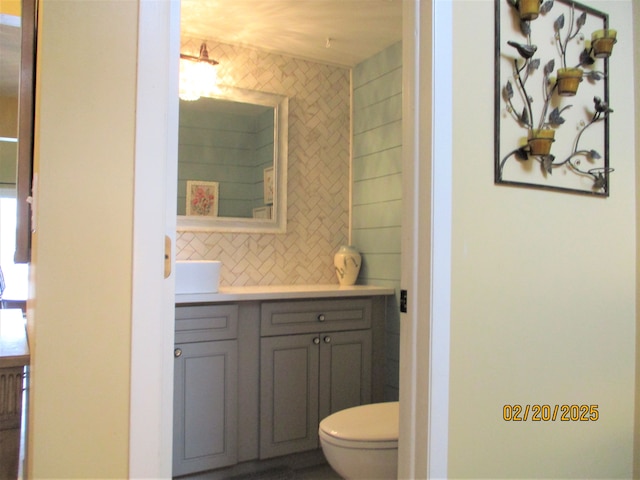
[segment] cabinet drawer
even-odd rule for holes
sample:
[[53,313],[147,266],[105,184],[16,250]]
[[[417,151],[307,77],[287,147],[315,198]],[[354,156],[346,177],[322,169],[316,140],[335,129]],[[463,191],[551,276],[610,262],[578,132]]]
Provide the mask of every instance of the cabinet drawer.
[[177,307],[175,315],[175,343],[198,342],[232,339],[237,338],[238,310],[238,304],[231,304],[227,305],[206,305]]
[[261,306],[261,336],[266,336],[348,330],[366,329],[371,327],[371,316],[372,302],[370,298],[351,298],[347,299],[317,300],[309,301],[264,302]]

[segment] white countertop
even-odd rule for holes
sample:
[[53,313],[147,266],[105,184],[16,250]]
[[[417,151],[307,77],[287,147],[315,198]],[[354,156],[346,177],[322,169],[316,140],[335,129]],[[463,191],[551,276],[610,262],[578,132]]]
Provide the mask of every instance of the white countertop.
[[231,287],[227,286],[220,287],[218,293],[204,294],[175,294],[175,304],[200,303],[214,303],[234,301],[273,300],[283,299],[328,298],[387,295],[392,295],[396,292],[394,288],[386,287],[360,285],[348,286],[342,286],[335,284],[325,285],[284,285]]

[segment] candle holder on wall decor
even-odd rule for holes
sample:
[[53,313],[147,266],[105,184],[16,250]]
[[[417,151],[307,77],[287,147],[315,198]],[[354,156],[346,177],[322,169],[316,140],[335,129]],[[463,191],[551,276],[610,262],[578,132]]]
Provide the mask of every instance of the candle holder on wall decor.
[[609,166],[609,116],[613,111],[609,106],[609,58],[617,39],[617,32],[609,28],[607,14],[580,3],[569,0],[495,0],[495,183],[563,191],[607,197],[609,193],[609,174],[615,170]]

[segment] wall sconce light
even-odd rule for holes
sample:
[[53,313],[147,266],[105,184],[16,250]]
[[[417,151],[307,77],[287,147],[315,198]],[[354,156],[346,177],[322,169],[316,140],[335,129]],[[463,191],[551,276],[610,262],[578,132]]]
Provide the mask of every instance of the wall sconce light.
[[209,58],[206,44],[202,43],[199,56],[193,56],[180,53],[179,99],[190,101],[194,101],[203,96],[207,96],[214,89],[217,78],[217,68],[218,62]]

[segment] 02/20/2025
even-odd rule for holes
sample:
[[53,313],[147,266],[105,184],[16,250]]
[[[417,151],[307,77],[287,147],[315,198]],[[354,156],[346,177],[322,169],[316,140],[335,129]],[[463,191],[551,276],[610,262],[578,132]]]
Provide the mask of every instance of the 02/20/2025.
[[598,405],[557,404],[553,405],[543,404],[507,404],[503,406],[503,421],[570,421],[597,421],[599,417]]

